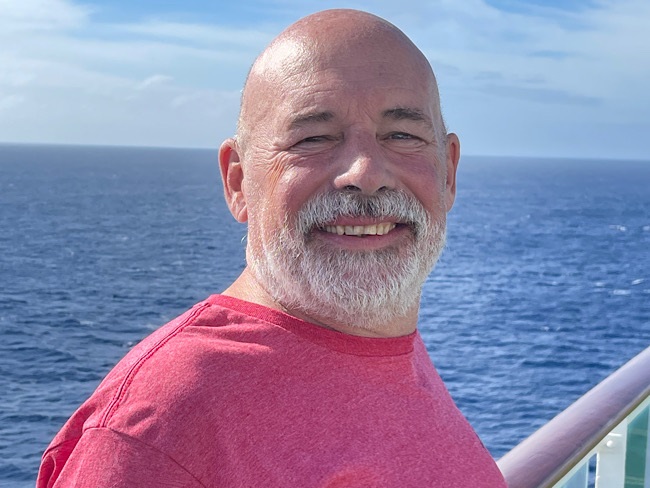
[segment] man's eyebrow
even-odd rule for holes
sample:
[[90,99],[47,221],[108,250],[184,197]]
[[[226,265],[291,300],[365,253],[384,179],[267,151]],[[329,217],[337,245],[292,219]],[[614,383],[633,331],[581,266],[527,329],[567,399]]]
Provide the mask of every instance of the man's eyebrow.
[[313,112],[297,115],[291,119],[289,125],[290,129],[292,129],[309,124],[310,123],[326,122],[334,118],[334,114],[329,111],[322,111],[320,112]]
[[383,117],[395,120],[409,120],[419,122],[424,122],[429,128],[433,128],[433,124],[430,118],[423,112],[417,109],[402,107],[398,107],[393,109],[385,110],[382,114]]

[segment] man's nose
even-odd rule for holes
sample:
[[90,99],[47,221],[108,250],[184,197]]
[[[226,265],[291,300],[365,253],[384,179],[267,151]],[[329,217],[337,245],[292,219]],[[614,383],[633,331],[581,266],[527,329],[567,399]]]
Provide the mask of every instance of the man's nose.
[[336,189],[345,189],[359,191],[364,194],[370,195],[384,189],[394,189],[396,182],[391,170],[391,163],[378,141],[351,141],[347,143],[339,156],[340,172],[335,178],[334,183]]

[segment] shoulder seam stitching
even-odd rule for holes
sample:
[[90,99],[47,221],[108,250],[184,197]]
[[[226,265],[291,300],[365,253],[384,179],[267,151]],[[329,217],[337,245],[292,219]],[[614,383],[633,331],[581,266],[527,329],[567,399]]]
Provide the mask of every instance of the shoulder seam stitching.
[[115,395],[109,404],[97,427],[101,428],[106,427],[112,415],[119,406],[123,397],[138,371],[146,361],[170,340],[182,331],[183,329],[197,318],[203,310],[212,305],[204,302],[195,310],[170,333],[165,336],[144,354],[132,365],[118,389]]

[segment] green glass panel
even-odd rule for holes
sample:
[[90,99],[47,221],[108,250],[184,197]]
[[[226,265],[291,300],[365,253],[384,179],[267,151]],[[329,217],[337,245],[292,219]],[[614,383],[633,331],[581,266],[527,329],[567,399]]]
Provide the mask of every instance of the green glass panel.
[[627,430],[626,460],[625,463],[625,488],[644,488],[645,486],[647,452],[648,446],[648,424],[650,407],[646,407],[642,412],[629,422]]
[[[650,488],[650,427],[649,425],[648,434],[648,440],[646,452],[646,462],[645,467],[646,465],[645,476],[645,484],[644,488]],[[650,412],[649,415],[649,424],[650,422]]]
[[588,478],[588,462],[585,462],[578,471],[571,476],[571,478],[561,485],[561,488],[587,488]]

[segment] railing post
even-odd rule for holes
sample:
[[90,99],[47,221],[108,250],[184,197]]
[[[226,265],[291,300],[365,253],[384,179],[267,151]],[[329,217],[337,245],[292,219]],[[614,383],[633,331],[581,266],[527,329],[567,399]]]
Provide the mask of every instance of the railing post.
[[623,420],[602,440],[597,450],[597,454],[598,458],[596,472],[595,488],[624,488],[625,484],[625,469],[627,437],[627,420]]

